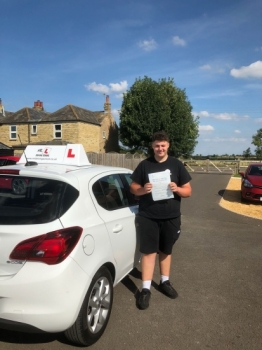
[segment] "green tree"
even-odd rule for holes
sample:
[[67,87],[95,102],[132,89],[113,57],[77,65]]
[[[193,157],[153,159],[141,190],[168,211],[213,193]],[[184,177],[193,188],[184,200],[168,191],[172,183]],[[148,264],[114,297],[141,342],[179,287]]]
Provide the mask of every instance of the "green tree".
[[250,147],[248,148],[244,151],[243,152],[243,157],[247,159],[251,157],[252,155]]
[[169,154],[177,156],[191,156],[197,143],[198,131],[198,117],[195,118],[192,114],[192,107],[186,95],[185,91],[176,87],[172,78],[155,81],[150,78],[145,76],[143,79],[139,78],[124,95],[123,101],[120,114],[120,140],[124,146],[128,147],[134,150],[141,150],[148,152],[150,145],[152,134],[157,131],[164,130],[169,134],[170,140],[170,145]]
[[262,159],[262,128],[258,130],[256,134],[252,136],[253,142],[252,140],[252,144],[256,146],[255,151],[255,152],[257,159]]

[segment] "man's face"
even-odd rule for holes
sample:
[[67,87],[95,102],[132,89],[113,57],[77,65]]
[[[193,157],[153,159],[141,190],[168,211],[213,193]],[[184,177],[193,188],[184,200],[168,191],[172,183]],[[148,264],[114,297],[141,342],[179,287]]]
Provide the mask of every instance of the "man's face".
[[157,140],[152,143],[152,147],[155,155],[156,156],[160,158],[166,157],[169,146],[169,142],[165,141],[159,141]]

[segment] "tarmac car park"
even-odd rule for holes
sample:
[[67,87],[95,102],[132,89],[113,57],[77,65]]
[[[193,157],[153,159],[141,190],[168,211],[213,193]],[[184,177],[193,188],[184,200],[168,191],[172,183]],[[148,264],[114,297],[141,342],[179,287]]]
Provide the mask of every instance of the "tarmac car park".
[[90,345],[100,338],[108,323],[113,301],[113,287],[138,264],[140,257],[134,222],[134,218],[138,208],[136,200],[129,191],[131,169],[100,166],[90,164],[82,146],[74,144],[65,146],[28,146],[17,164],[0,168],[0,179],[12,182],[15,178],[24,182],[25,191],[17,193],[0,185],[0,328],[14,330],[36,332],[64,332],[69,341],[81,345]]

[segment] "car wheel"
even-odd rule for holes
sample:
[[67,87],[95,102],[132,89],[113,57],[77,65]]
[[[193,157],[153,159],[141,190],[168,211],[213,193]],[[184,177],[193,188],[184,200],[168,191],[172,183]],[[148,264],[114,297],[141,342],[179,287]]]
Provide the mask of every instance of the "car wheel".
[[22,195],[26,193],[27,184],[25,180],[23,179],[14,179],[12,183],[12,189],[13,193],[18,195]]
[[84,300],[78,316],[74,324],[64,333],[68,340],[76,344],[87,346],[96,342],[102,335],[108,323],[112,307],[113,299],[113,284],[111,275],[107,268],[103,267],[96,273],[94,277]]

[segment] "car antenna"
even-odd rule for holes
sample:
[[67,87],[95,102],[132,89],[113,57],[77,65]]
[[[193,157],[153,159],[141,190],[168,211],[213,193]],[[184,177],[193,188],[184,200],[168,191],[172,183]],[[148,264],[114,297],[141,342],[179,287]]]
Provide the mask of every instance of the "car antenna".
[[[33,166],[38,165],[38,163],[33,161],[28,161],[27,157],[26,156],[25,150],[24,148],[23,153],[24,154],[26,161],[25,166]],[[22,146],[22,142],[21,141],[19,133],[18,136],[21,146]]]

